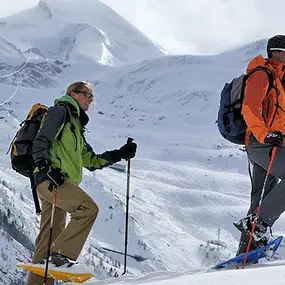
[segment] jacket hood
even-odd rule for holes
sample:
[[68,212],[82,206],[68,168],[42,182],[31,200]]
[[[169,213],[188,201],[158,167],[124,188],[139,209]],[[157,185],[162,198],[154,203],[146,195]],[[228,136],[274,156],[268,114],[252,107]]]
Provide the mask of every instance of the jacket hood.
[[54,104],[54,105],[58,105],[62,103],[67,104],[72,107],[71,110],[72,111],[76,111],[77,115],[80,117],[81,112],[80,109],[80,108],[75,99],[74,100],[71,96],[67,95],[65,95],[57,99],[55,99]]
[[89,119],[88,115],[81,109],[75,99],[68,95],[65,95],[59,98],[54,101],[54,105],[65,104],[69,106],[72,113],[74,113],[75,112],[79,118],[81,123],[83,127],[88,124]]
[[246,72],[247,73],[248,73],[252,70],[257,67],[265,67],[269,69],[269,70],[273,72],[281,79],[283,78],[285,71],[285,66],[283,63],[273,59],[266,59],[261,55],[259,55],[252,59],[248,65]]

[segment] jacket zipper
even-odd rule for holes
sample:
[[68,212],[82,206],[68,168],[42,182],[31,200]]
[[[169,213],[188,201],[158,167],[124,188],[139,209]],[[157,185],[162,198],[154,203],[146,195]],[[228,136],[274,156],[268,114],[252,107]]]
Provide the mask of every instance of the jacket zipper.
[[272,125],[278,112],[278,108],[279,106],[278,101],[278,97],[280,93],[278,89],[276,89],[277,95],[277,103],[274,105],[276,105],[276,109],[274,113],[273,117],[269,126],[272,127]]
[[270,101],[268,101],[267,111],[266,116],[268,119],[269,115],[270,105]]

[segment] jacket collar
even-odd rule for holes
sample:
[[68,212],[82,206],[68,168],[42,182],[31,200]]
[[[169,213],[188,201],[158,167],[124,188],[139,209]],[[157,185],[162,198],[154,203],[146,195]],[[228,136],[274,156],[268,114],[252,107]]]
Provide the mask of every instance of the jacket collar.
[[83,111],[80,107],[80,115],[79,117],[82,127],[86,126],[89,121],[89,118],[85,111]]
[[85,111],[82,110],[79,106],[77,102],[72,97],[68,95],[65,95],[55,100],[55,105],[64,104],[70,108],[71,114],[73,114],[76,116],[78,116],[81,123],[82,127],[86,126],[89,121],[89,118]]
[[285,73],[285,64],[281,62],[271,58],[269,60],[268,58],[268,63],[272,66],[276,75],[281,79],[282,79]]
[[281,81],[285,73],[285,65],[281,62],[278,61],[271,58],[269,59],[265,58],[261,55],[259,55],[252,59],[251,61],[248,65],[247,69],[247,73],[251,71],[253,69],[260,66],[268,68],[270,70],[278,77],[279,77]]

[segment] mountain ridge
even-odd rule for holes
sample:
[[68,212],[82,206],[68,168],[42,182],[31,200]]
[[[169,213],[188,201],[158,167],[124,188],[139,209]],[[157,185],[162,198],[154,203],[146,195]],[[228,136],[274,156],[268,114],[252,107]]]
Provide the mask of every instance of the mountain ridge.
[[[144,35],[110,8],[101,2],[84,0],[83,2],[73,1],[40,1],[37,6],[1,19],[0,36],[4,37],[22,50],[29,48],[23,43],[23,39],[27,39],[30,43],[32,48],[36,49],[47,58],[51,60],[81,61],[91,62],[114,66],[118,66],[140,61],[149,58],[163,56],[165,53],[161,47],[151,41]],[[101,60],[106,54],[107,50],[109,54],[109,58],[105,60]],[[45,17],[41,16],[44,12]]]

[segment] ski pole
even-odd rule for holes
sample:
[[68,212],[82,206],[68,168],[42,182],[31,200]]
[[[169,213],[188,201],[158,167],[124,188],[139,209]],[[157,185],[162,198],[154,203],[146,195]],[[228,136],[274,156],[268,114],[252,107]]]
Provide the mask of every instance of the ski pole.
[[[124,269],[123,274],[127,273],[126,272],[127,254],[128,236],[128,219],[129,205],[129,201],[130,183],[130,157],[127,162],[127,185],[126,202],[126,212],[125,229],[125,246],[124,263]],[[127,141],[127,144],[132,143],[133,139],[129,137]]]
[[252,228],[249,239],[247,247],[246,252],[242,265],[242,269],[244,269],[248,256],[249,251],[252,240],[256,225],[257,219],[258,219],[261,208],[261,206],[263,198],[268,177],[270,174],[271,169],[276,153],[277,149],[276,145],[275,147],[273,147],[271,156],[265,179],[264,182],[261,195],[260,197],[258,206],[253,223],[252,224]]
[[[92,247],[100,252],[104,252],[107,251],[115,253],[120,255],[124,255],[126,253],[122,252],[108,248],[104,247],[98,247],[91,245],[91,247]],[[129,254],[127,254],[127,256],[132,258],[139,262],[141,262],[146,260],[149,258],[142,257],[144,256]]]
[[50,225],[49,238],[47,251],[46,264],[45,272],[44,281],[43,285],[46,285],[47,283],[48,273],[48,269],[50,253],[50,249],[52,241],[52,236],[54,220],[54,216],[56,203],[57,189],[56,187],[54,190],[54,192],[52,208],[50,223]]

